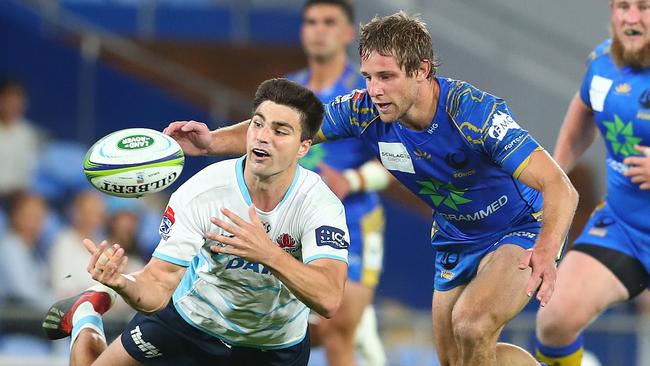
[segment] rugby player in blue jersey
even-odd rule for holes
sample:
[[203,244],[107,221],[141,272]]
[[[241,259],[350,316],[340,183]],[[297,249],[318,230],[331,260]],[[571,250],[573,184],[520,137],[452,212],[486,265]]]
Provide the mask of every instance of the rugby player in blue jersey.
[[[366,79],[367,90],[358,90],[337,98],[326,106],[325,119],[316,140],[320,142],[350,137],[361,138],[396,178],[433,208],[433,228],[432,243],[436,250],[434,289],[432,311],[436,348],[442,365],[539,365],[531,355],[516,346],[496,343],[506,323],[521,311],[537,288],[537,297],[545,307],[553,293],[556,271],[555,263],[562,248],[578,199],[577,194],[564,172],[527,132],[518,125],[504,101],[465,82],[436,76],[437,61],[434,56],[431,38],[424,23],[415,17],[400,12],[390,16],[377,17],[361,28],[360,44],[361,72]],[[176,138],[188,154],[223,154],[244,152],[246,122],[210,132],[205,124],[184,121],[171,123],[165,131]],[[416,243],[400,243],[406,249]]]
[[[310,333],[312,344],[324,345],[329,365],[353,366],[355,362],[355,339],[358,351],[357,357],[360,365],[381,366],[385,364],[385,355],[377,331],[376,320],[372,301],[375,287],[378,283],[383,257],[383,236],[384,218],[382,206],[377,191],[386,187],[390,181],[389,174],[374,157],[373,153],[358,139],[351,138],[312,146],[308,154],[299,162],[302,166],[320,173],[322,178],[342,201],[346,210],[346,218],[351,238],[348,253],[349,267],[343,302],[337,314],[331,319],[325,319],[315,314],[309,321],[314,323]],[[351,90],[365,88],[365,83],[356,65],[349,63],[346,52],[355,35],[353,6],[346,0],[307,0],[303,8],[303,22],[301,32],[302,46],[307,58],[308,67],[291,74],[287,78],[309,88],[325,103]]]
[[570,103],[556,146],[554,157],[565,171],[570,171],[585,151],[593,142],[599,130],[606,146],[607,196],[596,208],[590,220],[560,265],[555,295],[545,308],[540,309],[537,319],[538,358],[553,365],[564,366],[576,366],[581,364],[583,348],[582,331],[610,305],[632,299],[647,288],[650,278],[650,169],[649,147],[650,143],[650,0],[612,0],[611,5],[611,39],[596,47],[588,59],[586,72],[579,91]]

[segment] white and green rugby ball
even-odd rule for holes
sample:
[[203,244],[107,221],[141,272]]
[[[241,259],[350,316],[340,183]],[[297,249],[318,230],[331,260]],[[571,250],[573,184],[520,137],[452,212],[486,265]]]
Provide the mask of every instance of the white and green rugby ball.
[[144,128],[133,128],[116,131],[97,141],[88,151],[84,160],[84,174],[93,187],[107,194],[120,197],[139,197],[143,195],[163,190],[170,185],[180,176],[184,162],[184,155],[182,149],[174,139],[155,130]]

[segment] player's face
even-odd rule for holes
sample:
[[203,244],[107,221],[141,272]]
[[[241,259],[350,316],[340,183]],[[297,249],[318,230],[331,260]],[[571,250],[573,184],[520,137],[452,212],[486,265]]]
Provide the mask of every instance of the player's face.
[[339,53],[344,53],[347,46],[353,39],[354,35],[354,31],[353,27],[348,20],[344,12],[339,6],[330,4],[317,4],[307,8],[304,14],[303,22],[301,32],[301,39],[304,50],[308,58],[322,62],[329,60]]
[[637,53],[650,46],[650,0],[613,0],[611,4],[611,23],[613,32],[612,36],[622,44],[625,53]]
[[305,155],[311,145],[311,140],[300,141],[302,131],[299,112],[287,106],[275,103],[271,101],[264,101],[257,109],[251,120],[247,133],[247,163],[246,168],[258,177],[265,178],[284,173],[292,173],[299,159]]
[[361,60],[361,73],[365,77],[367,90],[380,115],[381,120],[385,122],[390,122],[398,120],[404,116],[414,104],[417,98],[418,90],[418,85],[415,77],[408,77],[404,69],[399,67],[394,57],[390,56],[383,56],[373,51],[368,58]]

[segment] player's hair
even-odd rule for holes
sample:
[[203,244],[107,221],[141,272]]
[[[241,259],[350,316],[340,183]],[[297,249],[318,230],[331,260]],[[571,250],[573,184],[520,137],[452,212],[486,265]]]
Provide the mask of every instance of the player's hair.
[[322,4],[339,6],[346,16],[348,20],[351,24],[354,23],[355,16],[354,9],[350,1],[346,0],[307,0],[303,6],[303,16],[309,7],[314,5],[318,5]]
[[383,17],[377,16],[360,28],[359,56],[365,60],[374,52],[384,56],[393,56],[399,67],[404,69],[408,77],[415,75],[422,61],[429,61],[431,65],[431,70],[427,78],[431,78],[435,76],[439,62],[433,51],[432,40],[425,24],[418,15],[409,15],[403,11]]
[[2,94],[8,91],[17,91],[23,93],[24,93],[24,87],[23,83],[19,80],[15,78],[8,76],[2,76],[4,77],[0,77],[0,94]]
[[271,101],[278,104],[287,106],[299,112],[301,119],[301,141],[313,139],[320,127],[324,116],[324,108],[322,103],[314,93],[308,89],[290,80],[279,78],[267,80],[261,83],[255,94],[253,105],[253,114],[264,101]]

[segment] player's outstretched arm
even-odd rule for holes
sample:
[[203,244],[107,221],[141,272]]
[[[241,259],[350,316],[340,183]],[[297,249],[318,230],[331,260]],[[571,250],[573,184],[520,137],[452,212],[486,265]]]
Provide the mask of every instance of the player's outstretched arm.
[[280,248],[270,240],[253,206],[249,208],[250,223],[246,221],[227,209],[222,209],[223,214],[231,220],[233,224],[211,217],[211,222],[234,236],[229,237],[210,232],[206,233],[207,238],[226,244],[227,246],[214,245],[210,248],[213,252],[229,254],[238,256],[248,261],[262,264],[266,267],[291,290],[293,294],[314,311],[327,318],[331,318],[338,309],[342,301],[344,285],[347,278],[347,263],[332,259],[318,259],[306,264],[300,262]]
[[540,150],[532,153],[528,164],[519,177],[524,184],[541,192],[543,199],[543,218],[541,231],[536,243],[532,250],[527,252],[520,262],[520,269],[531,267],[533,271],[527,289],[527,293],[530,297],[541,280],[541,286],[537,294],[538,299],[543,307],[547,304],[554,290],[556,275],[556,260],[564,242],[574,215],[578,200],[578,194],[567,176],[546,151]]
[[149,314],[164,308],[183,276],[186,268],[153,258],[141,271],[129,274],[122,274],[129,259],[124,254],[124,250],[117,243],[109,248],[104,240],[98,247],[90,239],[84,239],[83,244],[92,256],[89,263],[87,270],[93,279],[113,289],[133,308],[138,311]]
[[185,154],[193,156],[204,155],[243,155],[246,151],[246,133],[250,120],[247,120],[231,126],[225,127],[211,131],[205,123],[194,121],[179,121],[173,122],[162,131],[172,137],[179,143]]
[[571,102],[567,111],[564,121],[557,139],[553,156],[561,168],[567,173],[571,171],[575,165],[577,161],[593,142],[597,133],[597,128],[594,120],[592,111],[582,100],[578,92],[574,97]]

